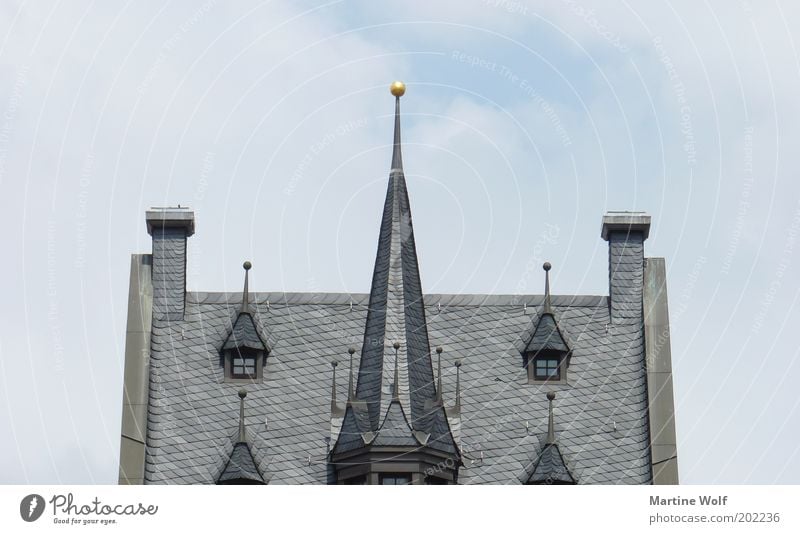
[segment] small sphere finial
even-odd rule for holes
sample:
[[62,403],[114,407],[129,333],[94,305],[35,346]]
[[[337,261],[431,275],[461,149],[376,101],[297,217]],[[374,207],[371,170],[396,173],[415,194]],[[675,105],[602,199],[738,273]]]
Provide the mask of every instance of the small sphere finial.
[[543,269],[544,271],[548,271],[551,270],[551,265],[549,262],[545,262],[543,265]]
[[332,360],[331,363],[332,367],[335,368],[338,366],[338,361],[334,360]]
[[443,348],[441,346],[437,346],[436,349],[437,354],[441,354],[443,352]]
[[243,268],[247,271],[251,269],[252,267],[252,263],[249,261],[245,261],[243,264]]
[[241,389],[238,391],[238,395],[240,399],[244,399],[247,395],[247,391],[245,389]]
[[455,364],[455,367],[460,368],[462,365],[462,361],[459,359],[457,359],[454,364]]
[[556,396],[557,395],[553,392],[548,392],[546,395],[547,399],[550,401],[554,400]]
[[352,347],[351,346],[348,350],[348,352],[351,356],[352,355],[355,353],[355,349]]
[[391,84],[390,89],[392,95],[398,98],[402,97],[405,93],[406,87],[404,83],[400,81],[396,81]]
[[399,349],[400,345],[400,343],[396,341],[393,344],[393,346],[395,350]]

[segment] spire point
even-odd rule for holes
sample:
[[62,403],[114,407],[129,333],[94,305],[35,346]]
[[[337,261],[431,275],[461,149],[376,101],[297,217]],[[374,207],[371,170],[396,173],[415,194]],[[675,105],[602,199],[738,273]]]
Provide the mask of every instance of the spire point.
[[456,372],[456,406],[455,404],[456,409],[460,410],[461,402],[460,374],[460,369],[462,365],[462,361],[458,358],[455,362]]
[[444,349],[440,346],[436,347],[437,359],[437,377],[436,398],[437,402],[442,403],[443,399],[442,375],[441,360],[441,355]]
[[401,138],[400,117],[400,97],[405,94],[405,85],[401,82],[397,81],[392,84],[390,89],[392,94],[395,96],[395,115],[394,132],[393,151],[391,167],[391,171],[402,170]]
[[394,81],[390,87],[390,91],[392,95],[399,99],[401,97],[405,94],[406,86],[402,81]]
[[554,392],[548,392],[546,396],[549,404],[548,409],[549,414],[548,417],[548,423],[547,444],[555,444],[554,420],[553,409],[553,401],[556,396]]
[[245,389],[241,389],[237,392],[240,399],[239,429],[239,436],[238,440],[241,444],[246,442],[245,424],[244,401],[247,395],[247,391]]
[[544,308],[543,313],[548,314],[552,314],[550,287],[549,272],[553,266],[548,262],[543,263],[543,269],[545,272],[545,295]]
[[245,278],[243,291],[242,304],[241,308],[240,313],[250,313],[249,288],[249,271],[252,267],[252,263],[250,261],[246,261],[242,264],[245,271]]
[[349,368],[348,391],[348,395],[347,402],[350,403],[355,399],[354,387],[353,370],[353,355],[355,352],[354,348],[350,347],[348,350],[349,356]]

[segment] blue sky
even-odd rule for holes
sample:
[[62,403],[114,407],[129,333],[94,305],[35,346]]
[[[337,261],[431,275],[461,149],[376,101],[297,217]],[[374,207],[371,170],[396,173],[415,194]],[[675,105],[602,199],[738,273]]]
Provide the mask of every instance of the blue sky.
[[409,87],[403,102],[404,161],[409,185],[424,288],[427,292],[540,293],[541,273],[525,266],[550,260],[555,293],[607,294],[607,247],[599,237],[601,215],[609,209],[646,210],[654,219],[645,254],[667,258],[681,479],[688,483],[797,483],[800,479],[797,340],[800,250],[799,60],[796,2],[609,2],[497,0],[442,2],[408,0],[401,2],[176,2],[148,5],[135,2],[5,3],[0,8],[0,220],[3,226],[3,297],[0,311],[0,463],[1,483],[115,483],[117,474],[124,338],[130,253],[150,251],[143,215],[147,207],[183,204],[196,210],[197,234],[190,239],[189,290],[240,290],[242,260],[253,260],[251,288],[260,291],[367,291],[391,152],[391,80],[403,79]]

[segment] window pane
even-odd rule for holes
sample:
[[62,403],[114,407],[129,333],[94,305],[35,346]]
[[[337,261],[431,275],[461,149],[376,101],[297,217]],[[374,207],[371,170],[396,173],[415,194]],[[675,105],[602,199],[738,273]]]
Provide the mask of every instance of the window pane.
[[234,356],[232,359],[232,373],[234,376],[241,377],[254,378],[256,375],[256,357],[250,357]]
[[539,357],[534,360],[534,377],[543,380],[553,378],[557,378],[560,376],[559,359],[552,357]]
[[405,485],[410,484],[411,479],[410,475],[402,474],[388,474],[386,475],[381,475],[380,480],[381,485]]

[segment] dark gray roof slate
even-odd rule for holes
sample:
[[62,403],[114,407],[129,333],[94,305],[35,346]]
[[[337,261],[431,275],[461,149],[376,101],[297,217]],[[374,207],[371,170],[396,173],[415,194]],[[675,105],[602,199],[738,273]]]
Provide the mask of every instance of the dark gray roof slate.
[[533,335],[530,340],[526,348],[526,352],[537,352],[545,350],[550,350],[562,352],[569,352],[569,344],[562,334],[552,313],[545,313],[540,317]]
[[573,484],[577,482],[573,477],[557,444],[546,443],[542,449],[537,459],[532,465],[533,469],[527,479],[528,483],[546,484],[551,483],[560,483]]
[[[425,297],[430,342],[447,347],[442,356],[445,402],[449,407],[454,401],[456,359],[461,359],[461,392],[460,443],[465,459],[458,478],[461,483],[516,483],[539,446],[529,433],[545,432],[548,413],[544,386],[528,384],[520,356],[520,345],[536,316],[525,312],[522,303],[540,307],[542,295],[433,295]],[[346,348],[365,331],[367,295],[361,294],[252,293],[254,313],[270,336],[271,351],[264,368],[264,383],[248,385],[248,431],[258,452],[256,465],[270,471],[269,483],[327,483],[326,439],[330,434],[331,358],[346,362]],[[605,327],[610,321],[607,297],[555,296],[551,299],[560,324],[570,335],[572,354],[568,385],[548,386],[559,393],[559,445],[567,450],[573,475],[582,483],[641,484],[650,482],[646,386],[641,326],[632,321]],[[145,482],[151,483],[213,484],[231,439],[229,431],[237,425],[239,384],[225,383],[218,347],[242,298],[238,293],[188,293],[184,321],[154,319],[151,349],[151,371]],[[338,398],[347,399],[347,375],[338,373]],[[358,352],[353,365],[359,367]]]
[[263,484],[264,480],[255,464],[250,448],[246,442],[239,442],[235,444],[229,460],[225,468],[218,478],[217,483],[235,480],[246,480]]
[[268,352],[267,346],[262,339],[251,313],[245,312],[240,312],[237,316],[230,333],[222,346],[222,350],[230,350],[247,348]]

